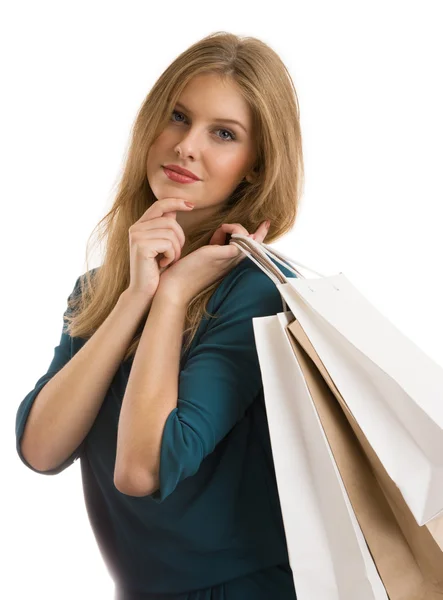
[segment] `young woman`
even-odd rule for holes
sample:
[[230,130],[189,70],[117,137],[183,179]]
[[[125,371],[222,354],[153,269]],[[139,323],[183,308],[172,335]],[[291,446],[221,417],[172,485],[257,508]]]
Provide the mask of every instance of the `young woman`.
[[[86,506],[95,537],[116,588],[116,599],[218,600],[294,600],[296,596],[288,555],[273,462],[252,319],[283,311],[282,298],[271,279],[227,239],[233,232],[253,236],[258,242],[276,240],[294,227],[303,183],[303,161],[297,96],[291,78],[275,51],[259,40],[217,31],[190,47],[165,70],[148,94],[136,118],[123,174],[113,207],[102,220],[106,242],[103,264],[79,277],[68,300],[61,337],[50,366],[18,407],[16,423],[17,451],[25,466],[41,474],[58,474],[79,458]],[[275,263],[289,277],[292,272]]]

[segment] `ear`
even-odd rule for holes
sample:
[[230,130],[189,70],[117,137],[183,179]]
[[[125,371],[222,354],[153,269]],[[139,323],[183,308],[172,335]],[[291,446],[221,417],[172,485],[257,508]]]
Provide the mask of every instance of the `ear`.
[[245,177],[245,178],[249,183],[253,183],[256,179],[258,175],[258,173],[256,169],[252,169]]

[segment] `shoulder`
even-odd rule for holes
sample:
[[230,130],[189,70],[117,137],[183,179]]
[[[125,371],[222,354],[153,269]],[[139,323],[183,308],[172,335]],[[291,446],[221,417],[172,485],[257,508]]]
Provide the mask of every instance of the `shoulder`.
[[80,295],[82,290],[86,286],[87,274],[89,274],[92,280],[100,267],[96,267],[91,269],[83,274],[79,275],[75,283],[74,287],[69,295],[68,300],[69,301],[74,298]]
[[[221,312],[239,311],[244,310],[249,314],[263,315],[268,314],[274,314],[283,310],[282,297],[273,280],[253,261],[246,255],[243,260],[226,275],[212,297],[212,308]],[[272,261],[282,272],[288,278],[295,277],[294,273],[271,258]]]
[[76,283],[76,287],[80,287],[80,283],[85,286],[87,278],[88,273],[91,279],[92,280],[97,273],[100,268],[101,267],[95,267],[84,273],[79,276]]
[[[252,260],[247,256],[224,278],[223,285],[227,288],[234,286],[244,286],[247,284],[254,284],[254,287],[265,290],[274,288],[279,293],[272,278],[266,273]],[[294,273],[279,263],[274,258],[270,258],[273,263],[287,278],[296,277]]]

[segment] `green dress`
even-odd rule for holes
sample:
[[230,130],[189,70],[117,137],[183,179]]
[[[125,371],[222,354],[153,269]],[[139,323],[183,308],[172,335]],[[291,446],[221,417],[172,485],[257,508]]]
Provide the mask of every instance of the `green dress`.
[[[203,318],[189,350],[181,355],[178,402],[167,418],[162,436],[158,490],[148,496],[132,497],[118,491],[113,482],[119,414],[133,358],[121,363],[112,381],[93,426],[79,447],[56,469],[36,472],[48,475],[60,473],[80,458],[83,491],[89,520],[108,571],[115,583],[115,600],[295,600],[296,596],[288,555],[270,442],[259,362],[256,350],[252,319],[283,312],[282,298],[274,283],[253,261],[246,257],[227,274],[208,302],[207,310],[217,318]],[[61,337],[48,370],[19,404],[16,417],[16,447],[19,457],[28,468],[35,470],[24,458],[20,445],[29,412],[36,395],[87,341],[69,336],[63,323]],[[293,273],[274,261],[287,277],[295,277]],[[79,292],[80,276],[71,294]]]

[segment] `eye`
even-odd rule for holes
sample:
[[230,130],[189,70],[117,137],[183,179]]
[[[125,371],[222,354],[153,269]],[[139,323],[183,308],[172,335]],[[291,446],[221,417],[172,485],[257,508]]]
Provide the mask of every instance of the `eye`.
[[220,131],[225,132],[229,134],[230,138],[220,138],[223,140],[227,141],[231,141],[235,140],[235,135],[233,133],[226,129],[218,129],[218,131]]
[[183,117],[182,113],[179,112],[175,110],[172,112],[172,116],[171,119],[174,120],[173,118],[174,114],[179,114],[180,116],[180,113]]
[[[220,137],[218,138],[222,141],[228,141],[226,142],[234,141],[236,138],[235,134],[229,130],[225,129],[218,129],[214,131],[221,131],[226,133],[230,136],[229,138],[225,137]],[[185,121],[178,121],[174,119],[174,115],[176,114],[180,115],[184,117],[183,113],[179,112],[180,111],[173,110],[172,112],[171,119],[173,122],[180,123]]]

